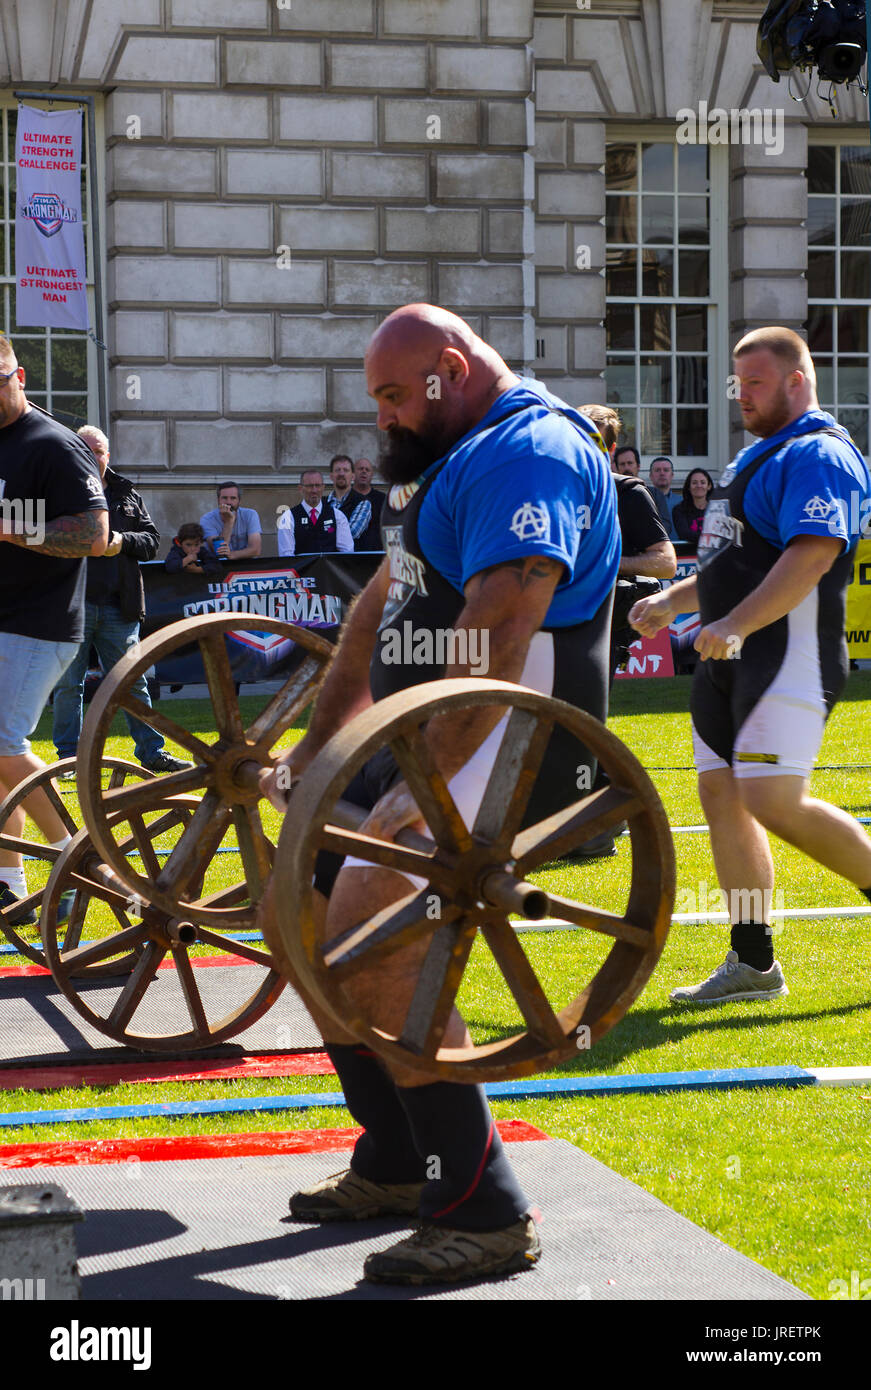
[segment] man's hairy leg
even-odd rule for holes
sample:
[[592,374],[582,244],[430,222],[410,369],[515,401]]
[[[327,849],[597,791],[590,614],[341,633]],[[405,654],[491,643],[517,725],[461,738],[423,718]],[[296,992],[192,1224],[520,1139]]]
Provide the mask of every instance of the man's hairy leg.
[[770,902],[774,879],[773,862],[765,830],[742,801],[738,783],[729,767],[701,773],[698,782],[701,804],[710,829],[711,847],[720,887],[726,896],[732,921],[741,920],[738,906],[747,892],[756,892],[764,903]]
[[752,815],[771,832],[862,889],[871,887],[871,838],[856,819],[840,808],[808,795],[808,779],[794,775],[742,779],[738,781],[741,799]]
[[[431,938],[427,936],[387,955],[378,953],[346,980],[343,987],[371,1023],[393,1035],[401,1032]],[[383,909],[415,895],[419,892],[404,876],[389,869],[356,867],[341,870],[330,898],[324,926],[324,939],[331,939],[352,927],[370,919]],[[397,1085],[407,1088],[429,1085],[432,1079],[391,1060],[383,1062]],[[469,1045],[471,1040],[463,1020],[454,1008],[447,1026],[442,1045],[449,1047]]]

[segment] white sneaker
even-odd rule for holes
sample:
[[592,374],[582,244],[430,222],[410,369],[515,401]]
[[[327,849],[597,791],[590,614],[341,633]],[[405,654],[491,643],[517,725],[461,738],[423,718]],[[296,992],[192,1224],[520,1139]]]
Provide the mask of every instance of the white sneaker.
[[768,971],[760,971],[740,961],[736,952],[730,949],[724,962],[701,984],[674,989],[669,996],[672,1002],[703,1004],[723,1004],[728,1002],[765,1000],[787,995],[789,991],[779,962],[775,961]]

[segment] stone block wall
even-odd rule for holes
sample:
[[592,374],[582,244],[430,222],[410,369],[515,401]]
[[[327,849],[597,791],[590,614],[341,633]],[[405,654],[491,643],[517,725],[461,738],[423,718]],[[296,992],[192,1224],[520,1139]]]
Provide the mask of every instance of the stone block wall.
[[210,505],[213,480],[236,477],[271,536],[279,504],[296,502],[298,473],[340,451],[377,457],[377,436],[362,369],[363,348],[378,322],[394,307],[414,299],[431,300],[459,312],[521,369],[532,353],[532,283],[523,263],[531,250],[532,124],[530,119],[532,0],[378,0],[294,0],[289,10],[272,3],[171,0],[161,32],[124,32],[106,70],[113,89],[106,102],[111,412],[117,466],[139,479],[166,533]]

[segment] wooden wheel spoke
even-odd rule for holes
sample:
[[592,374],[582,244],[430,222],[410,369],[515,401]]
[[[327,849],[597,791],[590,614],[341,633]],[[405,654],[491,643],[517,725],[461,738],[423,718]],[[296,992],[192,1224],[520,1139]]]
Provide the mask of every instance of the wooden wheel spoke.
[[198,927],[197,943],[212,945],[223,951],[267,967],[272,968],[272,959],[269,953],[247,942],[237,941],[205,928]]
[[212,702],[216,729],[221,736],[235,742],[244,739],[244,734],[225,635],[209,631],[199,635],[198,640],[207,682]]
[[[132,833],[130,838],[140,853],[145,874],[154,881],[160,875],[161,866],[154,848],[152,836],[155,831],[154,825],[147,830],[142,815],[131,814],[129,821]],[[130,840],[126,840],[118,846],[124,853]]]
[[527,828],[516,836],[512,849],[516,862],[515,873],[521,877],[538,864],[553,859],[617,825],[642,810],[642,802],[633,794],[612,785],[591,794],[563,810]]
[[629,922],[618,914],[612,914],[600,909],[588,906],[555,894],[550,894],[551,908],[556,916],[576,925],[644,949],[649,949],[653,939],[651,932],[638,927]]
[[[431,853],[380,839],[364,833],[341,829],[328,824],[322,831],[321,848],[340,855],[352,855],[383,867],[415,874],[424,877],[434,886],[449,894],[455,887],[454,878],[449,868],[433,858]],[[435,844],[421,836],[416,838],[434,850]]]
[[[43,843],[26,839],[21,839],[5,834],[0,834],[0,850],[23,854],[54,863],[62,851],[56,849]],[[0,869],[0,877],[2,877],[2,869]]]
[[217,908],[223,906],[231,906],[247,902],[249,897],[248,883],[243,882],[216,891],[203,897],[191,899],[189,905],[198,908]]
[[251,901],[259,902],[271,870],[272,856],[270,852],[271,846],[263,830],[256,805],[237,806],[233,806],[233,819],[236,827],[240,854]]
[[522,819],[551,735],[552,721],[540,719],[534,712],[514,708],[507,723],[472,830],[473,837],[498,846],[507,854]]
[[313,697],[315,685],[325,666],[323,661],[308,655],[282,688],[269,701],[247,730],[244,737],[258,749],[268,751],[288,728],[292,727]]
[[436,766],[424,735],[419,728],[391,739],[390,747],[434,839],[439,846],[460,854],[467,853],[472,849],[471,837],[442,775]]
[[[153,979],[156,971],[167,951],[167,947],[149,940],[142,953],[106,1021],[110,1027],[122,1029],[126,1027],[139,1005],[146,990]],[[126,934],[121,932],[115,939],[118,940]]]
[[193,755],[197,762],[208,764],[215,762],[219,755],[208,745],[175,721],[142,701],[127,691],[120,702],[122,708],[162,734],[166,738],[180,745]]
[[61,949],[63,954],[75,951],[79,946],[89,904],[89,897],[79,889],[75,894],[68,920],[65,926],[63,945]]
[[71,973],[73,969],[97,963],[139,945],[147,935],[147,927],[141,923],[84,946],[79,946],[68,952],[64,951],[60,954],[61,965]]
[[516,1002],[529,1026],[529,1031],[548,1047],[562,1047],[565,1041],[565,1034],[559,1019],[554,1012],[513,928],[506,918],[499,922],[484,922],[482,931],[492,954],[507,983]]
[[421,968],[399,1041],[408,1051],[433,1059],[440,1046],[476,934],[475,924],[461,917],[457,923],[440,925],[434,934]]
[[[356,970],[361,956],[379,951],[393,951],[424,935],[432,934],[434,927],[434,919],[427,915],[432,895],[425,891],[410,894],[390,904],[372,917],[348,929],[326,942],[323,947],[324,963],[336,978]],[[441,918],[435,919],[440,923],[456,920],[461,911],[449,904],[444,904]]]
[[174,794],[191,792],[205,786],[209,771],[204,767],[197,766],[177,772],[103,792],[101,804],[104,815],[128,820],[131,814],[162,809],[166,800]]
[[208,791],[203,797],[195,813],[177,841],[163,867],[155,880],[155,886],[162,890],[180,891],[210,859],[213,845],[219,843],[224,834],[229,817],[229,810],[222,804],[220,796],[215,792]]
[[195,1032],[200,1036],[209,1034],[210,1028],[203,1003],[187,951],[182,943],[173,946],[172,953],[185,1001]]
[[70,873],[69,886],[89,898],[96,898],[104,902],[111,908],[127,909],[132,896],[120,881],[112,882],[108,873],[105,878],[99,876],[99,871],[93,872],[74,870]]
[[[69,811],[54,782],[50,780],[45,780],[42,785],[42,790],[64,825],[68,834],[75,835],[80,828]],[[30,797],[26,797],[22,803],[26,812]]]

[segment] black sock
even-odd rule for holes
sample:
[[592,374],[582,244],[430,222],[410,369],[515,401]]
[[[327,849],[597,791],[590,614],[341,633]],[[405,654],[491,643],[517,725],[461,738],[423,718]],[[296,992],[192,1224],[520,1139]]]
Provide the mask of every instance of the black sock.
[[759,971],[768,971],[774,963],[773,937],[770,925],[750,921],[733,925],[731,931],[731,948],[737,953],[739,961]]
[[864,896],[871,902],[871,887],[869,887],[864,889],[860,889]]
[[440,1082],[416,1088],[398,1087],[398,1094],[408,1116],[419,1154],[423,1155],[429,1180],[422,1194],[420,1213],[423,1219],[466,1230],[496,1230],[513,1224],[528,1212],[530,1205],[505,1154],[481,1086]]
[[386,1183],[413,1183],[425,1179],[425,1167],[415,1147],[408,1119],[391,1078],[372,1052],[362,1046],[327,1043],[325,1047],[341,1083],[347,1107],[355,1120],[365,1128],[357,1142],[351,1160],[351,1167],[355,1173],[372,1181]]

